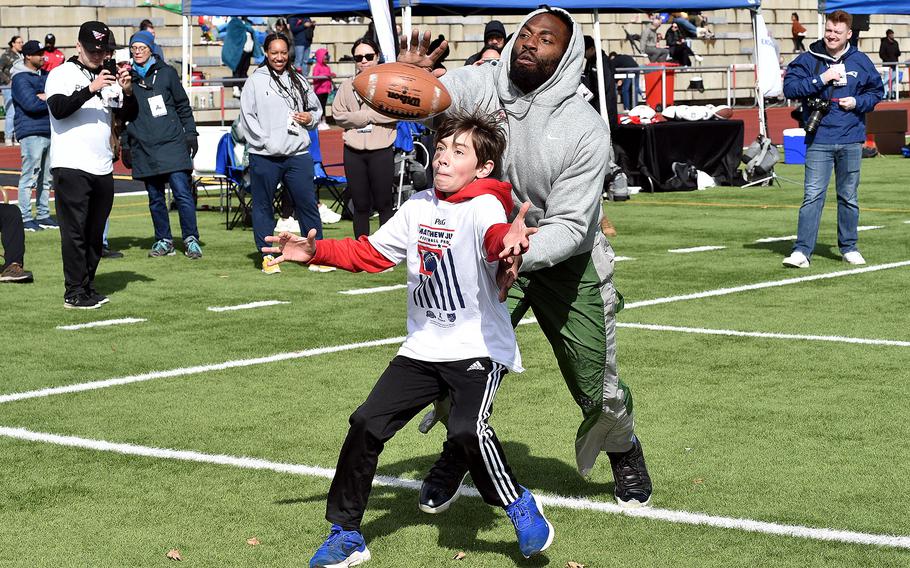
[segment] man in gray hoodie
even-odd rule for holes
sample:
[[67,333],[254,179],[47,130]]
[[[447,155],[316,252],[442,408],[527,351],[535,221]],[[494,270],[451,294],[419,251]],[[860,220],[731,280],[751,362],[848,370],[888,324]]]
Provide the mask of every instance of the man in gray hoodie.
[[[529,13],[503,51],[500,64],[465,67],[444,74],[442,80],[453,99],[452,108],[485,110],[502,117],[508,137],[508,147],[503,159],[503,178],[512,184],[515,203],[532,202],[526,218],[528,225],[540,228],[520,265],[518,278],[508,294],[518,303],[512,311],[513,325],[531,308],[552,346],[567,385],[583,416],[575,444],[578,471],[587,477],[601,451],[608,453],[614,476],[618,504],[631,507],[648,505],[652,489],[640,443],[634,433],[631,392],[619,377],[616,362],[615,314],[623,303],[612,282],[614,252],[598,226],[602,215],[602,189],[610,155],[610,130],[594,109],[577,92],[585,63],[582,31],[567,12],[554,7]],[[467,467],[446,447],[425,481],[420,494],[420,508],[426,512],[443,512],[455,498]],[[410,44],[403,38],[399,60],[429,68],[446,44],[428,55],[429,32],[418,42],[419,33],[414,31]]]

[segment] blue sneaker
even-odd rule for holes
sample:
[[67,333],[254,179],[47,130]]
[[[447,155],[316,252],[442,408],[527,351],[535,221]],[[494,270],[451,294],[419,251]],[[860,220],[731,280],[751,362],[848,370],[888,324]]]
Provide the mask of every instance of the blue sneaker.
[[41,219],[37,219],[36,222],[41,228],[46,229],[59,229],[59,225],[56,220],[49,216],[45,218]]
[[338,525],[333,524],[329,535],[323,544],[316,552],[310,561],[309,568],[339,568],[359,565],[372,559],[370,553],[360,532],[356,531],[345,531]]
[[23,223],[23,228],[25,232],[37,232],[42,231],[45,229],[39,225],[38,222],[32,219]]
[[543,509],[538,498],[525,488],[521,488],[524,490],[520,498],[515,501],[506,508],[506,512],[515,527],[516,535],[521,553],[527,558],[540,553],[550,546],[554,537],[554,530],[551,524],[543,515]]

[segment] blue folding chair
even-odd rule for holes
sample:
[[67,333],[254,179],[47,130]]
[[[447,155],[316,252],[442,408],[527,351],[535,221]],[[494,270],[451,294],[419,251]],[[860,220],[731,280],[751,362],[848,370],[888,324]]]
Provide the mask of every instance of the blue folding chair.
[[[240,165],[236,163],[235,144],[232,136],[229,131],[223,135],[219,141],[216,152],[216,163],[215,170],[227,186],[226,191],[227,196],[225,211],[226,215],[225,219],[226,229],[231,231],[237,224],[251,226],[251,217],[252,197],[245,179],[245,169]],[[236,211],[232,203],[233,199],[237,200]]]
[[326,167],[342,166],[344,164],[332,164],[324,166],[321,152],[319,136],[317,128],[312,130],[308,130],[311,142],[309,149],[310,154],[314,162],[314,187],[317,197],[320,189],[326,189],[334,200],[329,208],[335,209],[337,205],[341,211],[344,206],[342,192],[347,182],[346,177],[330,175],[326,172]]

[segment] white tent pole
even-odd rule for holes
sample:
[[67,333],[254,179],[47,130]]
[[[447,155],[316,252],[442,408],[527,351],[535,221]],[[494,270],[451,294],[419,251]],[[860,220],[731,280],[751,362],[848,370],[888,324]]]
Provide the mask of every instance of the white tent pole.
[[759,70],[759,42],[757,24],[757,17],[760,9],[751,11],[751,16],[754,44],[754,52],[753,56],[754,62],[756,83],[755,88],[756,97],[759,114],[759,128],[761,136],[767,137],[767,129],[766,125],[764,95],[761,90],[759,80],[760,73]]
[[824,37],[825,19],[825,15],[821,13],[817,13],[817,38],[820,39]]
[[597,72],[597,81],[598,99],[601,116],[611,129],[614,125],[609,124],[609,120],[606,105],[606,88],[612,88],[608,85],[604,86],[604,64],[601,43],[601,26],[599,10],[594,8],[593,13],[593,34]]
[[192,75],[191,70],[191,49],[189,37],[189,16],[185,15],[182,19],[182,34],[181,38],[182,48],[182,57],[183,77],[182,77],[184,89],[188,92],[191,85],[191,79]]
[[410,38],[412,27],[412,13],[410,3],[404,5],[402,12],[402,34],[406,37]]
[[392,28],[391,17],[387,0],[370,0],[371,14],[380,49],[387,62],[395,61],[395,47],[396,43],[395,32]]

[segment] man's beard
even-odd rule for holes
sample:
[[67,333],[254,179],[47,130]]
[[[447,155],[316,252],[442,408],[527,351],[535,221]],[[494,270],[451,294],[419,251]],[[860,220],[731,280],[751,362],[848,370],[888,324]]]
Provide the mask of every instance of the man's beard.
[[510,65],[509,78],[517,88],[525,94],[533,92],[547,81],[554,74],[560,60],[550,60],[540,59],[530,52],[526,52],[536,61],[536,65],[532,68],[515,65],[520,54],[516,51],[512,51],[510,59]]

